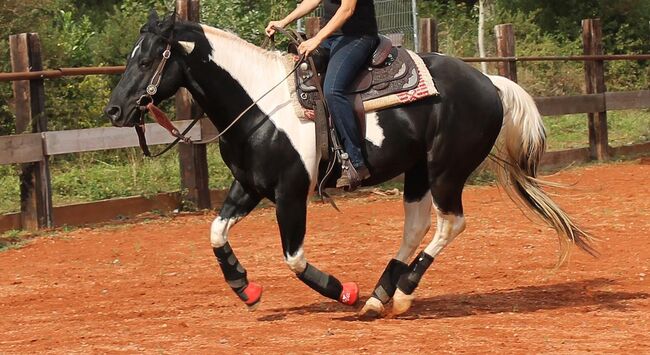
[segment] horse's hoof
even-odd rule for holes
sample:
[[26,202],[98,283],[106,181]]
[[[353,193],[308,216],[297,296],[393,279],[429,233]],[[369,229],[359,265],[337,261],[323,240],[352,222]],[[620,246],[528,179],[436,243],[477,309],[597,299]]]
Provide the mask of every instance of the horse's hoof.
[[397,316],[402,314],[409,310],[412,304],[415,297],[412,295],[408,295],[404,293],[398,288],[395,293],[393,297],[393,305],[391,313],[392,316]]
[[339,302],[351,306],[355,305],[358,300],[359,294],[359,288],[357,284],[353,282],[342,283],[343,289],[339,298]]
[[259,284],[252,282],[250,282],[247,287],[242,291],[246,297],[245,303],[247,306],[249,311],[255,311],[259,305],[263,291],[263,287]]
[[360,318],[379,318],[383,317],[385,312],[385,308],[381,301],[374,297],[370,297],[366,302],[364,306],[359,313]]
[[255,312],[258,308],[261,302],[257,302],[251,305],[247,305],[247,310],[250,312]]

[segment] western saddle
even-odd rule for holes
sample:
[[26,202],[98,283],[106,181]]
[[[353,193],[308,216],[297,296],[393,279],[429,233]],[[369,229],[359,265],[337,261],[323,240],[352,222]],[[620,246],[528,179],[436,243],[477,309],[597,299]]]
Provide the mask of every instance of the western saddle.
[[[360,72],[349,88],[349,94],[354,105],[362,133],[365,126],[365,113],[364,102],[385,96],[411,90],[417,87],[419,83],[419,75],[414,61],[405,49],[393,46],[391,39],[381,34],[379,44],[371,57],[371,61],[365,70]],[[306,61],[299,66],[295,73],[296,89],[300,103],[305,110],[317,110],[317,101],[321,100],[318,89],[326,72],[329,55],[320,47],[312,56],[315,69]],[[293,43],[289,49],[289,53],[298,53]]]

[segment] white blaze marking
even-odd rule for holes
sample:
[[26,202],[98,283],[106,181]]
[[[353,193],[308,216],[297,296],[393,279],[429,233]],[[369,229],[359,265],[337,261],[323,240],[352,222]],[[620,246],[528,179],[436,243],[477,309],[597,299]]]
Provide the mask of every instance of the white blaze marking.
[[137,43],[132,53],[131,58],[134,58],[136,56],[137,52],[141,47],[142,41],[143,43],[143,38],[141,38]]
[[[279,53],[265,51],[239,38],[233,34],[204,25],[203,30],[213,49],[209,59],[225,70],[241,85],[252,100],[257,100],[277,83],[282,81],[288,72],[284,64],[283,58]],[[310,121],[302,121],[297,117],[293,108],[290,93],[294,88],[288,88],[288,83],[285,79],[281,85],[265,96],[257,105],[271,120],[278,129],[286,133],[291,143],[298,153],[309,175],[311,183],[310,192],[314,190],[319,158],[315,145],[315,124]]]
[[383,142],[385,138],[383,128],[379,126],[378,120],[378,116],[376,112],[366,113],[366,140],[378,147],[381,147]]

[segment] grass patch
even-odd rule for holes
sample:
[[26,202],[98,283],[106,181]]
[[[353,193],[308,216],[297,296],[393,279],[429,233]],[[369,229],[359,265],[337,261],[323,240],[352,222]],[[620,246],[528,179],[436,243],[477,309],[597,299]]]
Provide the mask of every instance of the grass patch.
[[28,240],[33,236],[25,232],[17,230],[13,230],[0,234],[0,253],[7,250],[16,249],[21,247],[28,243]]
[[[612,111],[608,112],[608,129],[609,141],[611,146],[619,146],[646,142],[650,140],[650,110],[627,110],[623,111]],[[553,116],[544,117],[544,123],[547,129],[548,143],[548,151],[586,147],[589,145],[588,130],[588,119],[586,114],[575,114],[577,115]]]
[[20,209],[20,197],[19,180],[18,167],[14,165],[0,165],[0,214],[15,212]]
[[[177,151],[173,150],[159,158],[151,159],[143,157],[139,149],[132,148],[105,152],[95,152],[56,156],[51,159],[51,169],[53,200],[54,206],[129,196],[150,196],[160,193],[180,190],[180,170]],[[15,212],[19,211],[20,205],[19,179],[18,166],[0,166],[0,214]],[[208,146],[208,162],[210,178],[210,188],[217,189],[229,187],[232,180],[230,172],[222,161],[217,144]]]

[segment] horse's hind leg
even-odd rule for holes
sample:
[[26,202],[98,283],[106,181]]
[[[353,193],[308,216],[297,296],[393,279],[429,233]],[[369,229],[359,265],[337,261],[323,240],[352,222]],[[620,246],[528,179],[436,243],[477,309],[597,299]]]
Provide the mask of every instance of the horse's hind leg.
[[461,196],[466,176],[448,183],[440,182],[431,188],[437,219],[436,233],[431,243],[421,252],[417,256],[413,262],[409,265],[408,272],[402,275],[398,281],[397,288],[393,300],[393,308],[391,314],[398,315],[407,311],[410,307],[414,298],[413,293],[422,277],[433,261],[436,256],[455,238],[465,230],[465,220],[463,215],[462,202]]
[[367,301],[359,315],[372,316],[381,316],[384,312],[384,307],[392,298],[396,290],[398,281],[401,275],[409,271],[407,263],[412,257],[423,238],[429,230],[431,225],[431,213],[432,199],[425,160],[420,164],[406,172],[404,184],[404,205],[405,217],[402,243],[396,257],[389,262],[376,285],[371,297]]
[[252,310],[257,305],[261,298],[262,288],[257,284],[248,282],[247,273],[235,255],[227,239],[228,233],[231,227],[247,215],[259,202],[261,198],[256,192],[246,190],[238,181],[234,181],[218,217],[212,222],[210,239],[214,254],[218,261],[227,283],[232,289],[247,306]]

